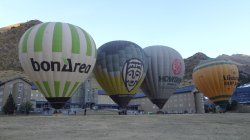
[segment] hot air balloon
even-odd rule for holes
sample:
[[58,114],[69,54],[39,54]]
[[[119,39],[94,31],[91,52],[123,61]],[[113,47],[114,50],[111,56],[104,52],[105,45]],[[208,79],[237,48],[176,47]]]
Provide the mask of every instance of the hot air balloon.
[[159,109],[162,109],[164,105],[169,98],[175,91],[178,85],[181,81],[184,75],[185,68],[183,59],[179,53],[175,50],[172,48],[165,46],[155,45],[157,46],[151,46],[144,48],[144,50],[147,56],[149,56],[149,67],[144,81],[141,86],[141,88],[143,91],[154,104],[158,106]]
[[234,91],[238,81],[239,74],[237,66],[232,62],[231,61],[216,59],[208,59],[210,60],[206,60],[202,61],[194,68],[192,78],[193,76],[193,81],[195,85],[198,89],[200,91],[212,101],[216,104],[221,106],[223,108],[227,107],[228,101]]
[[146,74],[147,69],[148,65],[147,59],[145,54],[141,47],[136,44],[132,42],[126,41],[112,41],[103,45],[98,49],[96,65],[94,71],[95,76],[98,82],[101,86],[112,99],[116,103],[122,108],[126,108],[127,105],[140,86]]
[[48,22],[46,23],[42,23],[32,27],[25,32],[22,36],[19,42],[19,57],[22,67],[41,92],[50,103],[53,108],[58,109],[62,108],[65,103],[74,93],[77,89],[80,84],[89,76],[93,69],[95,64],[96,58],[96,51],[95,44],[91,36],[85,31],[79,27],[75,26],[71,24],[58,22]]

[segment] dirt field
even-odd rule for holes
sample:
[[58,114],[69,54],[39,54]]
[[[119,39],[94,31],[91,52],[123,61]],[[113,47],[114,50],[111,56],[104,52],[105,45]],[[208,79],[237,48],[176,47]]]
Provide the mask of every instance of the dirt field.
[[64,115],[44,116],[13,116],[9,117],[5,116],[0,116],[0,140],[100,140],[174,140],[250,140],[250,114],[224,113],[226,114],[205,114],[165,115],[110,115],[89,115],[85,116],[81,115],[71,116]]

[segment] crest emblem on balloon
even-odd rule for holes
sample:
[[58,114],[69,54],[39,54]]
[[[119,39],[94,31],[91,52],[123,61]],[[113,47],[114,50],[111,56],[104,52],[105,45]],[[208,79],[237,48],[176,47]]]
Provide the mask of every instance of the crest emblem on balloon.
[[133,96],[138,90],[146,75],[148,67],[148,61],[147,57],[145,53],[141,47],[135,43],[128,41],[120,40],[115,41],[111,41],[104,44],[98,49],[97,58],[97,62],[95,66],[94,73],[96,78],[98,82],[114,102],[118,104],[121,108],[125,108],[133,97]]
[[134,89],[134,88],[139,82],[142,78],[143,73],[144,71],[144,67],[142,61],[138,59],[132,58],[134,59],[127,60],[124,65],[123,68],[122,72],[123,74],[123,81],[126,87],[129,92]]

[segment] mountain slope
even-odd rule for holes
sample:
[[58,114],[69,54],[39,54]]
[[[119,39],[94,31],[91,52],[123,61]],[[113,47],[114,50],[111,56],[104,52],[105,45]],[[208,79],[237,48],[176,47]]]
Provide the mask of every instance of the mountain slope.
[[239,81],[238,86],[245,84],[250,82],[250,57],[249,55],[237,54],[231,55],[231,56],[223,54],[223,55],[218,56],[217,58],[222,59],[230,60],[235,62],[238,63],[239,75]]
[[205,60],[209,59],[209,57],[203,53],[199,52],[193,55],[194,56],[189,57],[186,59],[184,59],[185,67],[185,74],[184,79],[192,79],[192,74],[194,67],[198,65],[201,60]]
[[28,22],[19,24],[19,26],[13,27],[10,29],[4,32],[0,33],[0,71],[3,70],[12,70],[23,71],[21,67],[21,65],[18,59],[18,44],[19,40],[24,32],[29,28],[37,24],[41,23],[41,22],[37,20],[33,20]]
[[[6,27],[0,28],[0,81],[4,78],[12,76],[25,76],[25,74],[23,74],[23,70],[19,61],[18,54],[18,44],[19,40],[24,32],[31,27],[37,24],[41,23],[41,21],[37,20],[32,20],[25,23],[21,23],[11,25]],[[240,85],[250,82],[250,57],[249,55],[237,54],[231,56],[223,54],[216,58],[231,60],[238,63],[239,64],[240,78]],[[200,61],[201,60],[205,60],[209,59],[209,57],[203,53],[199,52],[189,57],[185,59],[184,58],[185,66],[185,75],[180,87],[191,85],[193,84],[192,79],[192,73],[195,66],[197,66]]]

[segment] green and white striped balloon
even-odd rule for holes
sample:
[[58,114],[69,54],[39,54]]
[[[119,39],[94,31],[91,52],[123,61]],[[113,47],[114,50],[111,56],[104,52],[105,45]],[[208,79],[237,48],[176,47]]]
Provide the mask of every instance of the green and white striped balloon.
[[[24,33],[20,40],[19,45],[19,58],[22,66],[24,70],[30,77],[39,89],[50,102],[59,103],[66,102],[74,93],[80,84],[89,76],[93,69],[96,61],[96,49],[94,41],[90,35],[85,31],[79,27],[67,23],[55,22],[48,22],[46,23],[42,23],[32,27]],[[60,108],[62,105],[62,103],[60,107],[53,106],[56,108]]]

